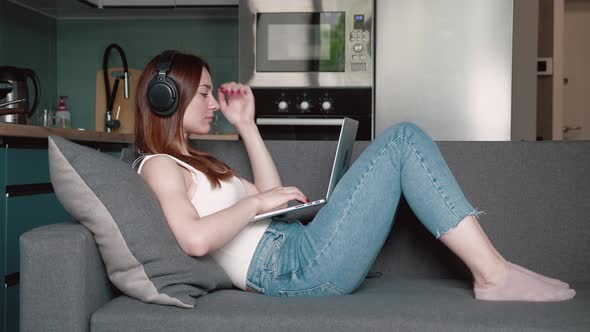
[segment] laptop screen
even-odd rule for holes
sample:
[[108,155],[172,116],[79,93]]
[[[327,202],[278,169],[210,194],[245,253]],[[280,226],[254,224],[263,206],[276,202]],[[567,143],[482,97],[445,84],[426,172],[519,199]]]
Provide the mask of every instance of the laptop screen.
[[327,200],[338,182],[344,175],[350,166],[350,161],[358,127],[358,121],[348,118],[344,118],[337,147],[330,179],[326,196],[326,200]]

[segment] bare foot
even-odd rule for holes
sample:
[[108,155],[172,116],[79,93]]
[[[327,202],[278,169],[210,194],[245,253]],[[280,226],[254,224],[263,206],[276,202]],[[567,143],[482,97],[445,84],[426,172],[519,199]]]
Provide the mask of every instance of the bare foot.
[[557,279],[551,278],[537,273],[527,269],[519,265],[509,262],[508,262],[514,269],[519,270],[519,271],[551,284],[564,288],[570,288],[568,283],[566,283]]
[[501,272],[499,277],[493,282],[483,285],[481,283],[474,285],[475,298],[479,300],[496,301],[517,301],[540,302],[548,302],[569,300],[575,296],[575,291],[571,289],[558,286],[551,284],[520,271],[508,264],[508,269]]

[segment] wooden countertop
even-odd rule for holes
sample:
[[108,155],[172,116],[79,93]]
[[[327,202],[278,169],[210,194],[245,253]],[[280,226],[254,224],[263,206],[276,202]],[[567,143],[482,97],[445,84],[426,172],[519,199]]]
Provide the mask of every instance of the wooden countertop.
[[0,123],[0,136],[27,137],[45,138],[51,135],[57,135],[71,140],[103,142],[126,143],[133,143],[134,139],[134,135],[130,134],[120,134],[114,133],[98,132],[91,130],[82,130],[62,128],[58,128],[37,126],[5,123]]
[[209,134],[207,135],[191,135],[190,134],[189,139],[202,140],[239,140],[239,135],[237,134]]
[[[0,136],[27,137],[45,138],[51,135],[57,135],[71,140],[88,141],[101,142],[124,143],[133,143],[134,139],[134,134],[129,134],[113,133],[99,132],[91,130],[83,130],[59,128],[25,125],[18,124],[0,123]],[[191,135],[189,139],[206,140],[239,140],[238,134],[225,134],[223,135]]]

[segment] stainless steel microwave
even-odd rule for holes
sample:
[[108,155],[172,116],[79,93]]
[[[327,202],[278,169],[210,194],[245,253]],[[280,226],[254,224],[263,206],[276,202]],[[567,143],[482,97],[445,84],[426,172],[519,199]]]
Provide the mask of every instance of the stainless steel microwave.
[[324,87],[371,87],[373,83],[373,0],[239,0],[240,81],[255,87],[305,87],[309,88]]

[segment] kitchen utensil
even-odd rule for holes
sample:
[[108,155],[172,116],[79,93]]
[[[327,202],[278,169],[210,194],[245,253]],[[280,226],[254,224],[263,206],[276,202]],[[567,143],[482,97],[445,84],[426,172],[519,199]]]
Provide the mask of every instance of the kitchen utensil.
[[[39,80],[36,74],[33,70],[26,68],[20,68],[8,66],[0,66],[0,122],[16,123],[21,124],[28,124],[30,116],[34,113],[40,99],[41,89]],[[35,91],[34,96],[34,101],[29,109],[29,97],[27,81],[28,77],[32,80]]]

